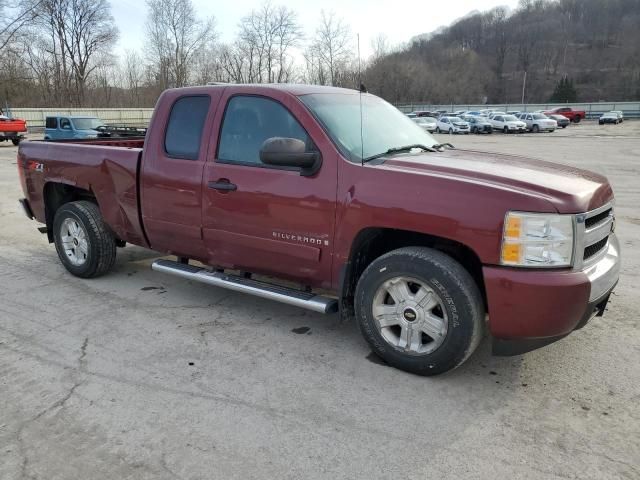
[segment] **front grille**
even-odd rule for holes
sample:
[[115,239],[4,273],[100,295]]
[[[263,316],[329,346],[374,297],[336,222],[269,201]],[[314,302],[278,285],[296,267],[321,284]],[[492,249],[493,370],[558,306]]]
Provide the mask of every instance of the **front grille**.
[[598,214],[588,218],[586,218],[585,223],[585,228],[588,229],[602,222],[608,218],[610,214],[612,209],[610,208]]
[[584,254],[583,259],[586,260],[591,257],[592,257],[602,250],[606,246],[608,241],[608,237],[606,237],[601,240],[591,245],[587,246],[584,250]]

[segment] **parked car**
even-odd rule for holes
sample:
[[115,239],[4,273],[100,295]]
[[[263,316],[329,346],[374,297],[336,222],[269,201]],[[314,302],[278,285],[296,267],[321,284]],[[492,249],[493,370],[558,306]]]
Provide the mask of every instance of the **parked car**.
[[461,117],[466,114],[466,110],[458,110],[453,113],[453,116]]
[[106,127],[105,122],[97,117],[61,115],[62,116],[46,116],[45,123],[44,140],[89,139],[99,137],[99,130]]
[[559,127],[563,128],[563,129],[567,127],[570,123],[569,119],[559,114],[552,114],[547,117],[551,118],[557,122],[558,126]]
[[526,132],[526,124],[518,119],[513,115],[501,114],[490,117],[490,121],[494,130],[502,131],[504,133],[521,133]]
[[532,132],[537,133],[542,131],[553,132],[557,129],[558,125],[555,120],[550,118],[543,114],[537,113],[521,113],[517,118],[526,124],[527,130]]
[[616,113],[617,114],[620,121],[621,124],[624,120],[624,116],[623,111],[612,111],[612,113]]
[[469,123],[458,117],[454,116],[444,116],[437,119],[436,131],[437,133],[460,134],[458,133],[468,134],[470,131],[470,127]]
[[412,118],[417,118],[417,114],[414,112],[410,113],[406,113],[405,115],[408,117],[414,119]]
[[481,116],[481,112],[479,111],[470,111],[466,113],[466,115],[473,116]]
[[417,117],[430,117],[435,118],[438,116],[437,112],[425,111],[417,111],[413,112],[415,113]]
[[489,119],[491,119],[495,116],[502,116],[507,115],[507,113],[502,111],[492,111],[488,116]]
[[521,114],[523,112],[517,111],[507,111],[507,114],[517,116]]
[[559,107],[543,112],[544,114],[549,115],[556,114],[560,114],[568,118],[571,122],[578,123],[586,118],[586,112],[582,110],[575,110],[570,107]]
[[470,133],[492,133],[493,129],[492,125],[489,120],[481,116],[467,115],[462,118],[470,124]]
[[416,124],[428,132],[432,133],[436,131],[437,125],[437,119],[430,117],[417,117],[412,119]]
[[[619,245],[614,229],[613,190],[607,179],[599,174],[521,157],[465,150],[447,149],[386,101],[360,91],[305,85],[227,85],[166,89],[158,99],[146,139],[96,139],[61,142],[25,141],[20,144],[17,158],[24,214],[46,225],[41,230],[54,245],[61,263],[73,276],[91,278],[106,274],[115,264],[118,247],[131,244],[155,250],[160,256],[177,255],[177,262],[163,257],[151,263],[155,271],[324,313],[339,311],[344,318],[355,320],[372,350],[390,365],[422,375],[440,374],[463,363],[480,343],[485,325],[491,334],[494,354],[517,355],[560,339],[604,312],[620,271]],[[64,299],[81,309],[82,298]],[[29,252],[37,262],[48,252]]]
[[600,116],[599,119],[599,125],[610,124],[616,124],[621,123],[621,121],[617,113],[615,112],[607,112]]
[[24,119],[13,118],[3,115],[0,110],[0,142],[9,141],[13,143],[16,147],[25,138],[23,134],[27,132],[27,123]]
[[75,139],[98,138],[98,128],[104,126],[104,122],[100,119],[96,117],[60,115],[61,116],[46,116],[45,123],[44,140]]

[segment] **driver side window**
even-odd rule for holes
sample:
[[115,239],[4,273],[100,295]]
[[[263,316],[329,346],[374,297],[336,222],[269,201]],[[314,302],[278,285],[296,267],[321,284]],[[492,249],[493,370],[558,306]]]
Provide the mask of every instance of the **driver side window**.
[[316,149],[307,133],[299,123],[287,109],[278,102],[267,98],[255,96],[235,96],[229,100],[226,110],[221,130],[217,157],[219,162],[253,165],[263,165],[260,159],[259,152],[265,140],[275,137],[295,138],[305,142],[307,151],[315,151]]
[[71,128],[71,124],[69,119],[65,118],[61,118],[60,121],[60,127],[61,129],[70,130]]

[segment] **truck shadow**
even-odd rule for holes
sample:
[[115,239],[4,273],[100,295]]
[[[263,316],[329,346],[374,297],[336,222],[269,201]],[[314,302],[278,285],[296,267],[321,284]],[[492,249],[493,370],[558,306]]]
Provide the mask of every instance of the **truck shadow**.
[[[255,329],[262,330],[259,335],[274,336],[280,341],[294,344],[293,350],[299,347],[306,349],[305,357],[316,356],[318,360],[345,374],[381,378],[392,376],[400,376],[412,384],[445,384],[449,387],[456,385],[464,389],[489,386],[499,395],[504,395],[504,389],[521,388],[523,384],[520,373],[523,357],[495,357],[491,355],[491,340],[487,332],[475,353],[459,368],[435,377],[423,377],[403,372],[386,364],[382,359],[372,352],[360,334],[355,322],[341,319],[339,315],[322,315],[272,301],[182,279],[151,271],[150,263],[162,254],[137,247],[129,247],[118,250],[118,261],[113,275],[130,277],[137,275],[130,283],[147,296],[142,299],[153,308],[160,305],[172,310],[173,320],[184,331],[193,331],[194,339],[201,339],[211,333],[233,340],[235,334],[221,330]],[[195,309],[214,319],[204,322],[194,319],[192,313]],[[242,344],[235,347],[251,350],[247,345]]]

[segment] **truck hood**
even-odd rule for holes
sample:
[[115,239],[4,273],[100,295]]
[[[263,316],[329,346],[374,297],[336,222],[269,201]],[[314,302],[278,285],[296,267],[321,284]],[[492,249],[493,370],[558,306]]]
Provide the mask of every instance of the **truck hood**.
[[519,156],[456,149],[438,153],[406,154],[392,157],[375,167],[419,175],[443,176],[463,181],[480,182],[495,187],[542,197],[549,201],[559,213],[583,213],[599,207],[613,199],[613,193],[607,178],[593,172],[555,163]]

